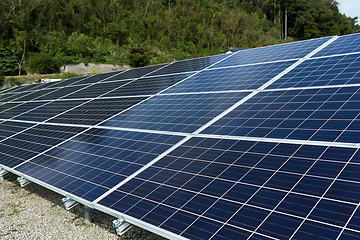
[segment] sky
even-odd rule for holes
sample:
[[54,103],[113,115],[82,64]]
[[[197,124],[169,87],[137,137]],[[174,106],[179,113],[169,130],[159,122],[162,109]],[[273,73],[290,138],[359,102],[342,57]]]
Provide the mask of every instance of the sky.
[[[346,16],[352,17],[356,17],[356,16],[360,18],[360,0],[337,0],[338,4],[339,3],[338,7],[340,12],[346,14]],[[360,22],[360,21],[358,21],[358,25]]]

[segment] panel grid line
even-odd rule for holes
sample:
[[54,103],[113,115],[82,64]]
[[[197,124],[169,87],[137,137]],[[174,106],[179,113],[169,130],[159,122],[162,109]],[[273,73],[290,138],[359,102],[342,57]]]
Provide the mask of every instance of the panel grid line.
[[289,239],[290,240],[291,240],[303,225],[308,218],[309,220],[309,217],[314,210],[318,205],[320,202],[324,197],[329,190],[333,185],[345,168],[350,162],[352,158],[353,158],[356,153],[355,151],[354,153],[348,160],[344,165],[337,175],[336,176],[332,181],[331,183],[324,192],[316,203],[310,211],[303,220],[302,222],[293,233]]

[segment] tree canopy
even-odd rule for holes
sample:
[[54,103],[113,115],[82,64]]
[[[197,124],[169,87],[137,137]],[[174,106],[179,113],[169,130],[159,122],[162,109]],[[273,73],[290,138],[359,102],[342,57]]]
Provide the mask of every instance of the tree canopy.
[[356,18],[347,17],[339,13],[337,1],[331,0],[202,0],[196,1],[186,0],[29,0],[9,0],[0,2],[0,68],[5,75],[21,74],[25,68],[31,72],[44,73],[56,71],[63,64],[87,62],[101,63],[142,65],[155,64],[190,58],[223,53],[231,46],[250,48],[284,42],[287,35],[287,41],[300,40],[339,34],[349,34],[360,30]]

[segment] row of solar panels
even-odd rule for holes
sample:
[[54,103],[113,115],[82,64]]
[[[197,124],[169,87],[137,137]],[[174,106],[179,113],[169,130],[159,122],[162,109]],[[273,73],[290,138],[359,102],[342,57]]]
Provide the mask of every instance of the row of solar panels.
[[[127,220],[170,238],[211,239],[258,239],[279,238],[308,239],[315,236],[329,239],[358,237],[358,210],[360,182],[358,178],[358,111],[359,34],[335,38],[325,38],[242,51],[231,55],[223,55],[95,76],[81,79],[72,79],[46,85],[17,87],[1,91],[2,105],[0,129],[0,164],[9,170],[65,195],[70,195],[80,202],[116,216],[124,215]],[[123,78],[134,80],[102,83],[128,73],[133,75]],[[21,97],[12,98],[13,104],[5,96],[19,91]],[[70,87],[64,85],[81,81],[88,85]],[[64,83],[61,88],[51,91],[44,88]],[[146,77],[165,74],[173,74],[160,77]],[[43,90],[27,92],[30,88]]]

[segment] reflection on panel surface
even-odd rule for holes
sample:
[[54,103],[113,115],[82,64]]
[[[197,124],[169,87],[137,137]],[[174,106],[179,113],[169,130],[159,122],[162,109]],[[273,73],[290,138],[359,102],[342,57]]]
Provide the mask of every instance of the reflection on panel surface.
[[99,129],[92,129],[75,137],[69,141],[26,163],[15,169],[21,172],[79,197],[92,201],[158,156],[184,137],[166,135]]
[[1,151],[0,156],[0,164],[4,165],[11,168],[16,166],[36,156],[73,136],[78,133],[84,130],[84,128],[72,127],[57,126],[45,125],[38,125],[11,137],[5,140],[0,142],[0,147]]
[[288,62],[281,62],[277,63],[263,64],[239,67],[220,69],[204,71],[189,78],[164,92],[165,93],[199,92],[218,91],[241,90],[254,90],[260,87],[265,83],[283,71],[294,63],[294,61],[290,61]]
[[174,95],[161,95],[153,97],[121,114],[101,124],[103,126],[145,129],[180,132],[193,132],[208,122],[247,95],[247,93],[215,93],[213,94],[196,94]]

